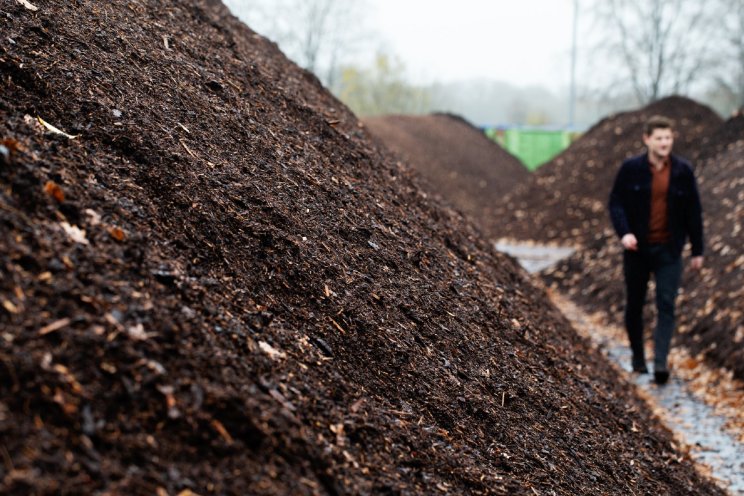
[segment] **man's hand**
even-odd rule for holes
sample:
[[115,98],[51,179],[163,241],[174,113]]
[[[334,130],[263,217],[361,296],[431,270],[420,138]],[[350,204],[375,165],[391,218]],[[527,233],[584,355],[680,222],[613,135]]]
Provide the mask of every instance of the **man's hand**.
[[638,243],[636,238],[633,233],[628,233],[622,237],[621,242],[623,246],[626,250],[634,251],[638,251]]
[[695,270],[699,270],[702,268],[703,264],[703,257],[701,256],[693,256],[691,260],[691,268]]

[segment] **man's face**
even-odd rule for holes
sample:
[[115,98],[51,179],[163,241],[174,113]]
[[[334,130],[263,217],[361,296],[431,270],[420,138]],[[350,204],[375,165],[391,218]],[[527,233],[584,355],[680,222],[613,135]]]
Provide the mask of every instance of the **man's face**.
[[672,129],[659,129],[657,128],[652,131],[651,135],[644,134],[643,141],[650,153],[658,158],[665,158],[669,156],[671,152],[674,140]]

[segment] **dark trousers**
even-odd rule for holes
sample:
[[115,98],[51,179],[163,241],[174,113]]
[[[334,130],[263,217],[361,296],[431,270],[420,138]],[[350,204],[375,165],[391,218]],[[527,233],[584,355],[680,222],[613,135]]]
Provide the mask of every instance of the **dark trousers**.
[[675,302],[678,291],[682,269],[681,257],[675,254],[673,248],[668,244],[653,244],[637,252],[625,250],[624,255],[624,272],[626,287],[626,297],[625,322],[635,365],[645,364],[643,340],[643,307],[645,302],[650,274],[654,273],[656,286],[656,306],[658,314],[656,328],[654,334],[654,370],[667,370],[667,359],[675,325]]

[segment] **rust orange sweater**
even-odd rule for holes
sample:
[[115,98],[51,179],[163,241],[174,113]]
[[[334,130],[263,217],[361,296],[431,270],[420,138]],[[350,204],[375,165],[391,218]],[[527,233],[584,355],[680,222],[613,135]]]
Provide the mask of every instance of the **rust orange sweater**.
[[652,175],[651,194],[651,202],[648,239],[649,243],[665,243],[671,240],[671,234],[668,229],[667,200],[668,196],[670,173],[671,169],[668,158],[659,171],[652,163],[650,166]]

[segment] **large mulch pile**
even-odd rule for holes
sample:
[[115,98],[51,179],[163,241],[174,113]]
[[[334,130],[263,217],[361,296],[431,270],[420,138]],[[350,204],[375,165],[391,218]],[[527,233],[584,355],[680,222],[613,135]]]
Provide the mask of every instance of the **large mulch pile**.
[[[425,196],[409,171],[367,139],[359,121],[321,87],[315,78],[290,63],[271,42],[251,32],[214,1],[32,1],[38,12],[18,2],[3,3],[3,39],[0,48],[0,272],[0,494],[723,494],[700,476],[636,396],[588,346],[509,259],[495,252],[460,215]],[[77,138],[69,138],[50,129],[50,124]]]
[[369,118],[363,121],[370,132],[417,170],[428,184],[427,189],[467,214],[478,223],[487,235],[500,233],[500,221],[492,208],[506,195],[529,177],[529,172],[519,160],[487,137],[477,128],[460,117],[449,114],[435,114],[424,116],[395,115]]
[[521,240],[531,240],[577,246],[589,244],[597,235],[610,226],[607,210],[608,196],[621,162],[625,159],[643,152],[642,131],[645,122],[651,115],[660,114],[675,120],[678,135],[675,145],[675,153],[694,160],[711,135],[722,123],[722,119],[709,108],[684,97],[668,97],[635,111],[620,113],[603,119],[558,156],[540,168],[523,184],[495,207],[496,217],[501,222],[499,236]]
[[[701,157],[696,168],[704,212],[706,246],[705,266],[699,274],[687,268],[683,281],[678,306],[679,323],[678,340],[688,348],[693,355],[701,355],[714,365],[728,368],[739,379],[744,379],[744,271],[744,229],[744,127],[744,117],[733,118],[710,137],[699,153]],[[610,318],[620,323],[624,306],[624,290],[621,266],[622,251],[615,234],[608,232],[600,235],[583,249],[543,275],[548,283],[561,289],[586,308],[597,310],[599,305],[606,305]],[[647,314],[647,327],[652,328],[654,316],[652,302],[653,294],[649,294]],[[685,262],[689,256],[689,248],[684,254]]]

